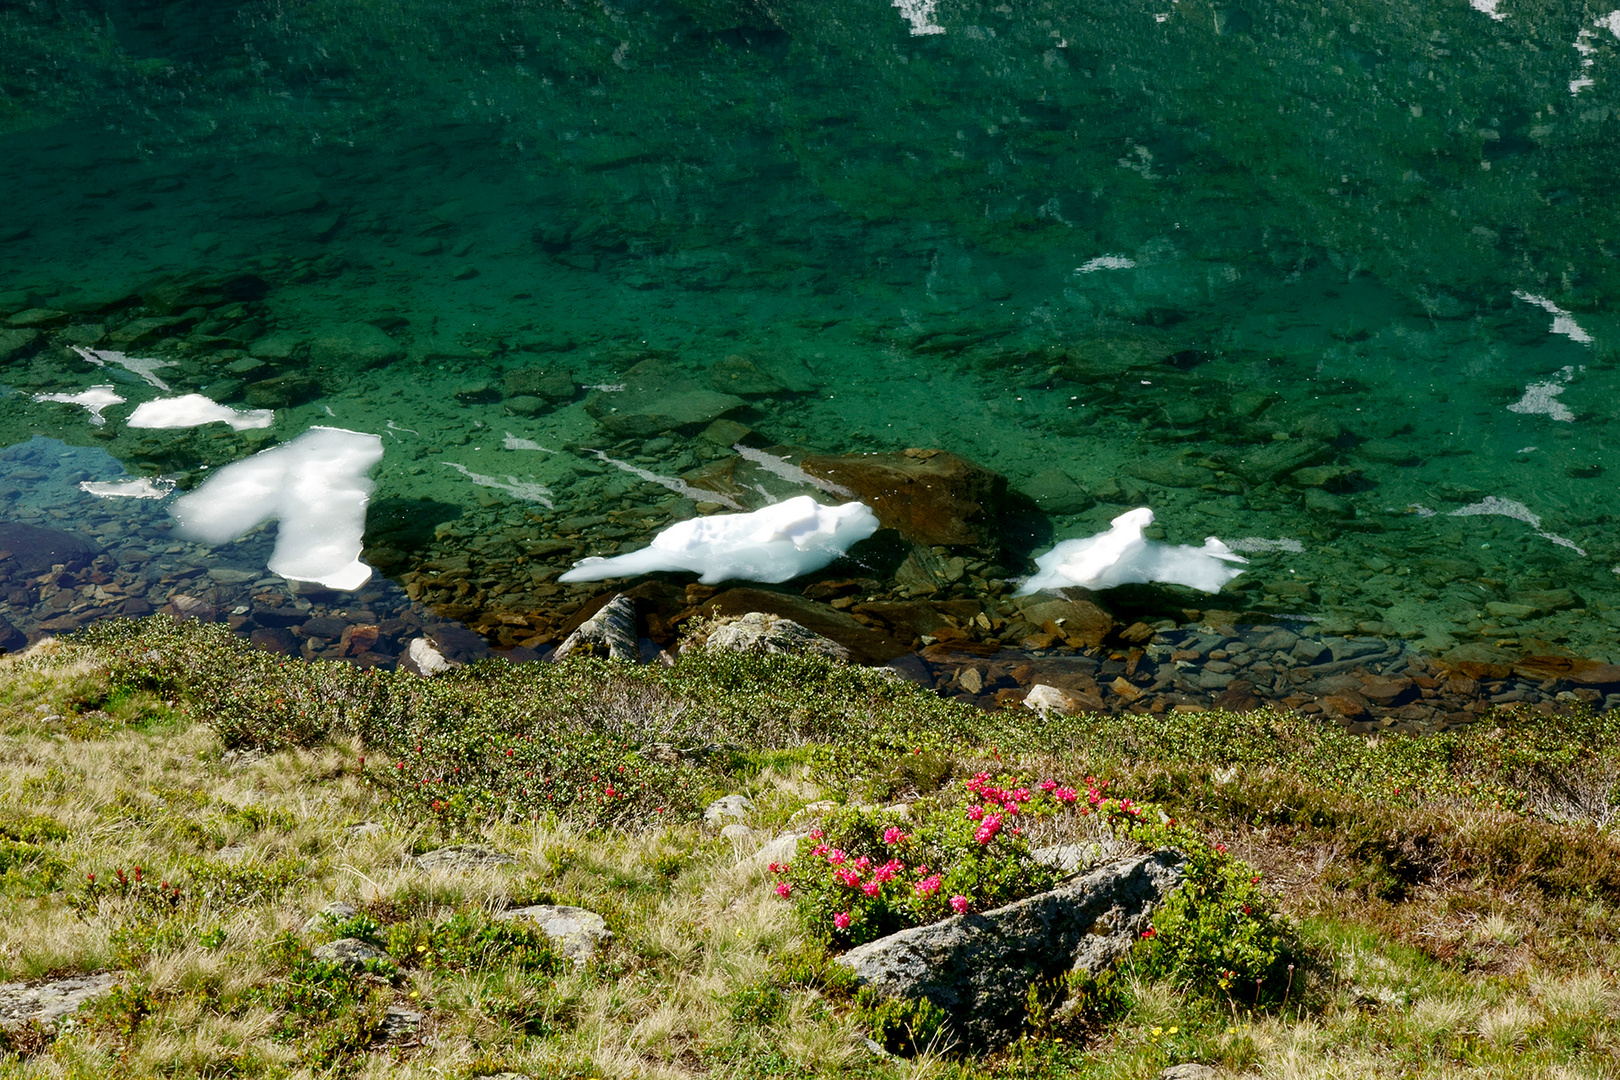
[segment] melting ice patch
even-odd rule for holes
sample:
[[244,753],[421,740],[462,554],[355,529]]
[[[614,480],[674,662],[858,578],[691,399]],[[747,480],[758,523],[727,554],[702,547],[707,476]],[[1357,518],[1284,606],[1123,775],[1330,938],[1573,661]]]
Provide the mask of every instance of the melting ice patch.
[[80,489],[94,496],[106,498],[162,499],[173,491],[175,484],[174,480],[162,479],[154,480],[146,476],[130,480],[105,482],[83,481],[79,484]]
[[892,0],[891,6],[899,10],[902,15],[910,24],[910,36],[920,36],[946,33],[945,28],[933,21],[933,16],[938,0]]
[[[1581,54],[1580,68],[1584,71],[1594,67],[1597,48],[1589,42],[1594,37],[1592,30],[1582,28],[1572,46]],[[1594,20],[1594,27],[1609,30],[1616,38],[1620,40],[1620,9]],[[1569,88],[1571,95],[1577,95],[1582,90],[1595,84],[1593,79],[1584,75],[1570,81]]]
[[1135,261],[1126,256],[1118,255],[1103,255],[1091,259],[1082,265],[1076,268],[1075,272],[1081,274],[1090,274],[1101,270],[1130,269],[1137,267]]
[[111,385],[102,384],[93,386],[77,394],[35,394],[32,399],[37,402],[52,402],[79,405],[85,408],[90,414],[90,423],[94,426],[104,426],[106,421],[101,410],[111,405],[124,403],[127,399],[117,394]]
[[356,590],[370,578],[373,570],[360,560],[368,500],[375,486],[367,474],[383,456],[382,439],[377,435],[325,427],[313,427],[295,439],[220,469],[197,489],[181,497],[169,508],[182,536],[211,545],[229,542],[270,519],[279,519],[276,543],[267,567],[288,580],[315,582],[330,589]]
[[587,557],[557,579],[561,582],[593,581],[670,570],[697,571],[703,584],[739,579],[776,583],[822,568],[878,529],[878,520],[868,507],[856,501],[828,508],[806,494],[748,513],[715,515],[678,522],[656,534],[648,547],[610,558]]
[[143,403],[136,408],[125,423],[131,428],[170,429],[195,427],[214,422],[226,422],[234,431],[268,428],[274,421],[274,410],[264,409],[239,411],[215,402],[199,393],[173,398],[159,399]]
[[155,374],[157,369],[176,366],[177,361],[172,361],[132,357],[116,351],[94,350],[78,346],[72,346],[73,350],[89,363],[99,367],[110,363],[122,367],[139,377],[153,387],[167,393],[172,389]]
[[1594,341],[1590,334],[1577,324],[1571,314],[1546,298],[1517,289],[1513,294],[1516,298],[1535,305],[1554,316],[1549,332],[1569,337],[1573,341],[1583,344],[1590,344]]
[[1113,519],[1109,530],[1089,537],[1064,541],[1034,560],[1039,569],[1015,594],[1023,597],[1043,589],[1059,589],[1076,586],[1099,590],[1126,584],[1151,582],[1181,584],[1213,594],[1245,571],[1231,564],[1248,562],[1215,537],[1207,537],[1202,548],[1166,544],[1146,539],[1142,533],[1155,520],[1152,510],[1146,507],[1134,509]]
[[1557,545],[1571,549],[1581,556],[1586,556],[1586,551],[1568,539],[1541,529],[1541,518],[1522,503],[1488,495],[1485,499],[1450,512],[1448,516],[1456,517],[1475,516],[1505,516],[1528,524],[1542,537]]
[[1480,11],[1496,21],[1506,20],[1506,14],[1496,11],[1500,0],[1470,0],[1470,6],[1475,10]]
[[1574,422],[1575,414],[1556,399],[1565,389],[1575,372],[1573,366],[1565,366],[1555,376],[1556,381],[1546,381],[1530,384],[1520,400],[1507,406],[1507,410],[1525,414],[1545,414],[1555,421]]
[[522,481],[511,475],[506,475],[504,480],[474,472],[459,463],[443,462],[447,466],[455,469],[477,485],[504,491],[518,499],[539,503],[549,509],[553,507],[550,489],[541,484],[531,481]]

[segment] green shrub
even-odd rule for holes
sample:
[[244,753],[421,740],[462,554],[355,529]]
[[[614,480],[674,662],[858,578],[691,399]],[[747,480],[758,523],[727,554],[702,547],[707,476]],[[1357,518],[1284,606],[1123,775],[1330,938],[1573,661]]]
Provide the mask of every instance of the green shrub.
[[503,966],[543,974],[561,971],[563,962],[553,949],[547,936],[537,927],[519,920],[489,920],[459,912],[444,920],[430,924],[395,923],[386,932],[386,951],[408,965],[426,970],[481,970]]
[[945,1049],[949,1041],[947,1012],[925,999],[884,998],[869,987],[858,991],[855,1002],[857,1017],[871,1033],[871,1037],[891,1053],[909,1056]]

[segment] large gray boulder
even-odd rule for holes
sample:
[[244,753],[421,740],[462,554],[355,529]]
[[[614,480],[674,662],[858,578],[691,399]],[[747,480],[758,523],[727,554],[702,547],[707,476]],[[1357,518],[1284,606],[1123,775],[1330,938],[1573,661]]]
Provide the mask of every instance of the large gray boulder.
[[84,1004],[112,991],[119,981],[118,975],[103,973],[24,982],[0,984],[0,1030],[13,1035],[26,1031],[31,1024],[45,1037],[52,1035]]
[[835,660],[848,662],[850,651],[842,645],[810,630],[797,622],[772,614],[752,612],[721,623],[709,631],[704,644],[707,648],[743,652],[818,654]]
[[1184,879],[1182,855],[1168,850],[1111,862],[1044,893],[990,911],[956,916],[931,925],[905,930],[852,949],[836,961],[852,970],[859,985],[871,987],[886,997],[928,1000],[947,1014],[952,1036],[964,1047],[992,1046],[1017,1036],[1024,1019],[1027,996],[1032,984],[1078,970],[1098,974],[1122,957],[1149,924],[1152,912]]
[[564,640],[553,653],[552,660],[559,661],[576,652],[586,655],[595,655],[630,663],[638,663],[640,658],[637,618],[633,601],[622,595],[618,595],[604,605]]
[[498,912],[495,917],[500,920],[523,920],[537,924],[558,952],[576,965],[584,965],[594,958],[600,949],[614,938],[602,916],[587,909],[564,905],[532,905]]

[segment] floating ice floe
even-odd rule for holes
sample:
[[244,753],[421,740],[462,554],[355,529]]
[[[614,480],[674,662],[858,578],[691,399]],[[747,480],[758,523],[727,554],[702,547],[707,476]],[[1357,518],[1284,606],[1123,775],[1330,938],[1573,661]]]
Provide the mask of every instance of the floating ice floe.
[[127,399],[117,394],[111,385],[99,384],[77,394],[35,394],[32,399],[37,402],[53,402],[83,406],[90,413],[90,423],[94,426],[104,426],[106,422],[101,410],[112,405],[124,403]]
[[79,484],[80,489],[94,496],[106,498],[162,499],[174,490],[175,484],[173,480],[143,477],[128,480],[103,482],[83,481]]
[[200,394],[191,394],[173,398],[159,399],[143,403],[136,408],[125,423],[129,428],[172,429],[196,427],[215,422],[225,422],[234,430],[260,429],[270,427],[274,420],[274,410],[264,409],[239,411],[218,403]]
[[1555,316],[1548,332],[1568,337],[1573,341],[1583,344],[1592,344],[1594,338],[1575,321],[1572,314],[1546,298],[1517,289],[1513,294],[1516,298],[1541,308],[1549,314]]
[[1135,261],[1125,256],[1117,255],[1105,255],[1093,258],[1076,268],[1075,272],[1081,274],[1090,274],[1101,270],[1130,269],[1137,267]]
[[1166,544],[1146,539],[1142,533],[1155,520],[1152,510],[1146,507],[1134,509],[1111,520],[1111,529],[1093,536],[1064,541],[1034,560],[1039,569],[1015,594],[1021,596],[1043,590],[1079,586],[1099,591],[1125,584],[1153,582],[1184,585],[1214,594],[1245,570],[1231,564],[1248,564],[1215,536],[1206,538],[1203,548]]
[[1543,538],[1574,551],[1584,557],[1588,553],[1572,541],[1551,532],[1542,530],[1540,517],[1522,503],[1487,495],[1485,499],[1450,512],[1447,516],[1455,517],[1478,516],[1505,516],[1528,524]]
[[181,497],[169,508],[183,537],[212,545],[229,542],[272,518],[280,521],[268,569],[290,580],[313,582],[334,590],[356,590],[370,578],[373,569],[360,560],[368,500],[375,486],[367,474],[383,456],[382,439],[377,435],[326,427],[314,427],[291,441],[223,467],[197,489]]
[[178,361],[131,357],[117,351],[95,350],[77,346],[70,347],[88,362],[99,367],[110,363],[128,370],[155,388],[168,393],[172,389],[155,374],[157,369],[176,366]]
[[748,513],[720,514],[678,522],[658,533],[648,547],[610,558],[588,557],[558,578],[562,582],[592,581],[662,571],[686,570],[698,573],[703,584],[736,579],[776,583],[822,568],[878,529],[878,520],[867,506],[856,501],[830,507],[818,504],[807,494]]
[[442,462],[447,466],[456,470],[466,477],[476,485],[504,491],[516,498],[526,501],[536,502],[548,508],[553,508],[550,489],[543,485],[532,481],[523,481],[509,474],[502,479],[473,472],[462,465],[452,462]]
[[1495,21],[1501,21],[1507,18],[1506,14],[1496,10],[1500,0],[1469,0],[1470,5],[1473,9],[1485,14]]
[[945,28],[933,21],[933,16],[938,0],[892,0],[891,6],[897,8],[910,25],[910,36],[922,36],[946,33]]

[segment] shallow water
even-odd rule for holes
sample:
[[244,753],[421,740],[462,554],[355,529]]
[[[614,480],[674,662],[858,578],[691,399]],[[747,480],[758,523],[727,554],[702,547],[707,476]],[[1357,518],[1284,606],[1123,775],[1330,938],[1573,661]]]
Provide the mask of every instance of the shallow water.
[[[1217,601],[1189,593],[1184,602],[1317,620],[1326,632],[1401,635],[1437,652],[1481,639],[1619,660],[1620,558],[1612,508],[1620,418],[1620,219],[1620,14],[1601,4],[1400,3],[1342,10],[1295,2],[1020,4],[830,2],[779,10],[708,0],[663,4],[404,3],[301,3],[51,5],[0,13],[0,311],[12,325],[0,345],[0,446],[42,435],[103,452],[86,479],[115,480],[117,468],[193,486],[212,469],[324,423],[383,436],[366,558],[404,583],[462,555],[485,575],[455,618],[564,603],[551,579],[578,555],[641,545],[728,467],[741,428],[708,426],[722,412],[780,456],[939,447],[997,471],[1040,506],[984,571],[1016,578],[1050,541],[1094,532],[1131,505],[1152,505],[1167,540],[1196,543],[1212,533],[1248,552],[1253,566]],[[136,374],[83,362],[70,344],[175,362],[153,372],[174,391],[277,412],[270,429],[131,430],[128,410],[164,393]],[[16,521],[110,511],[84,491],[45,506],[37,460],[0,484]],[[126,398],[99,428],[80,406],[32,400],[104,383]],[[750,506],[804,489],[752,472],[728,497]]]

